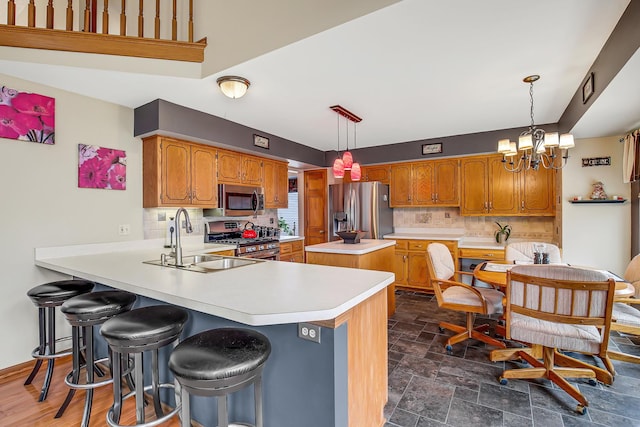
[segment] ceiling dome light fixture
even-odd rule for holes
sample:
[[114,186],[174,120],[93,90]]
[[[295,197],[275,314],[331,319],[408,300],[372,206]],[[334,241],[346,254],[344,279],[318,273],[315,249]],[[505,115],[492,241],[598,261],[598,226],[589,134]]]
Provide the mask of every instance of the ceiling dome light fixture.
[[228,97],[233,99],[240,98],[245,95],[250,84],[249,80],[242,77],[236,76],[223,76],[217,79],[217,83],[221,90],[224,95]]
[[[540,75],[532,75],[524,78],[522,82],[529,83],[530,105],[530,113],[531,123],[528,129],[519,136],[518,145],[508,139],[502,139],[498,141],[498,152],[503,155],[503,167],[510,172],[519,172],[523,170],[538,170],[540,166],[546,169],[560,169],[565,166],[569,157],[568,150],[575,146],[573,135],[568,133],[560,135],[556,132],[546,133],[543,129],[535,127],[534,120],[533,83],[539,79]],[[520,150],[521,156],[518,160],[516,166],[515,158]]]

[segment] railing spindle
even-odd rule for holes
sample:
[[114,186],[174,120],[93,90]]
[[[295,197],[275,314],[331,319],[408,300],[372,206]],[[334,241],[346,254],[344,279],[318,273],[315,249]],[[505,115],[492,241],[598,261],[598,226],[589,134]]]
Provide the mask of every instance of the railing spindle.
[[84,26],[83,31],[85,32],[89,32],[90,30],[90,9],[91,5],[90,4],[91,0],[87,0],[85,1],[84,20]]
[[139,5],[138,26],[138,37],[142,38],[143,36],[144,38],[144,25],[143,10],[144,4],[143,6],[144,1],[143,0],[139,0]]
[[7,10],[7,25],[15,25],[15,2],[14,0],[10,0],[8,1]]
[[173,8],[172,15],[173,13],[172,24],[172,40],[177,40],[177,6],[176,4],[177,0],[173,0]]
[[109,21],[108,4],[108,0],[104,0],[104,6],[102,16],[102,33],[105,34],[109,34]]
[[54,21],[54,11],[53,0],[49,0],[47,6],[46,24],[48,29],[53,29]]
[[159,39],[160,37],[160,0],[156,0],[156,9],[155,26],[155,30],[154,35],[155,39]]
[[194,33],[193,20],[193,0],[189,0],[189,11],[188,32],[188,40],[189,42],[193,42]]
[[126,0],[121,0],[121,4],[120,25],[120,35],[122,36],[126,36]]
[[73,0],[68,0],[68,4],[66,10],[66,30],[68,31],[72,31],[73,29]]
[[36,9],[35,2],[34,0],[30,0],[29,2],[28,9],[28,26],[31,27],[35,27]]

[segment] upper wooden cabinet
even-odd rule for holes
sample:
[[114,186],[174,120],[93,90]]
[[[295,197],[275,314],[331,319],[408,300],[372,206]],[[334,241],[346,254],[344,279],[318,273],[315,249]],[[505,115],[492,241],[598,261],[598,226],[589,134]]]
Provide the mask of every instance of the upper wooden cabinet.
[[465,158],[461,159],[461,173],[462,177],[460,215],[530,216],[554,216],[555,208],[553,203],[555,191],[555,171],[543,169],[536,171],[525,171],[517,173],[510,172],[504,169],[501,156],[492,155]]
[[265,208],[288,208],[288,164],[284,162],[263,159],[264,174]]
[[390,194],[390,203],[392,207],[425,206],[459,206],[460,199],[459,192],[460,185],[459,172],[459,160],[455,159],[438,160],[395,164],[391,165]]
[[217,206],[216,164],[216,149],[212,147],[188,143],[175,139],[159,136],[154,136],[143,139],[143,207],[167,207],[188,206],[211,207]]
[[362,166],[362,174],[361,181],[369,182],[373,181],[377,181],[386,184],[390,184],[391,166],[387,164],[385,165],[378,165]]
[[217,167],[218,173],[217,178],[219,183],[247,185],[256,186],[260,187],[264,185],[263,160],[262,158],[235,152],[223,150],[218,150],[218,158]]

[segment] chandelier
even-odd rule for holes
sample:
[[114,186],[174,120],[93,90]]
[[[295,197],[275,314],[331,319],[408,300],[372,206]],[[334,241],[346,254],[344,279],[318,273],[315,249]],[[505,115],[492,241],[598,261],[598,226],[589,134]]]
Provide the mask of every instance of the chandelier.
[[347,145],[346,150],[340,157],[339,130],[339,121],[341,116],[354,123],[354,149],[356,135],[355,124],[361,121],[362,119],[340,105],[334,105],[329,108],[337,113],[338,123],[338,158],[335,159],[332,169],[334,178],[343,178],[345,170],[350,172],[351,181],[359,181],[361,178],[361,167],[358,162],[354,162],[352,154],[349,150],[348,145],[348,121],[347,124]]
[[[498,140],[498,153],[503,154],[503,167],[510,172],[519,172],[523,170],[538,170],[541,166],[546,169],[560,169],[565,166],[569,157],[568,150],[575,146],[573,135],[568,133],[560,135],[556,132],[546,132],[542,129],[535,126],[534,119],[533,83],[539,79],[540,75],[532,75],[524,78],[522,82],[529,83],[530,109],[531,124],[527,130],[521,133],[518,140],[518,144],[507,139]],[[520,152],[520,157],[515,161]]]

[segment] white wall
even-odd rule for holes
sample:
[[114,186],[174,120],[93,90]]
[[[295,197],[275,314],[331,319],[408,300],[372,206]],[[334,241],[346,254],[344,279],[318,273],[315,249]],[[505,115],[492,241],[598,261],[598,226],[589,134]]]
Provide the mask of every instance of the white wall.
[[[623,204],[573,204],[568,201],[574,196],[581,196],[587,200],[592,192],[592,184],[597,181],[603,182],[607,196],[618,195],[628,199],[630,195],[630,185],[622,182],[622,147],[618,137],[576,140],[576,148],[571,150],[569,162],[562,172],[563,202],[563,258],[565,262],[577,265],[595,266],[622,275],[630,259],[631,248],[630,229],[630,205],[629,200]],[[602,166],[582,167],[582,158],[605,157],[611,156],[611,166]]]
[[[53,146],[0,138],[0,192],[2,201],[0,220],[0,328],[2,340],[2,351],[0,355],[0,369],[30,360],[30,353],[37,343],[37,310],[25,294],[29,289],[44,282],[67,278],[33,265],[33,252],[36,247],[143,239],[141,150],[141,141],[133,136],[133,110],[0,74],[0,84],[21,91],[38,93],[56,98],[56,142]],[[80,142],[125,150],[127,155],[127,187],[125,191],[81,189],[77,185],[77,146]],[[130,224],[131,234],[127,236],[118,236],[118,224]],[[57,324],[66,329],[63,316],[59,316]]]

